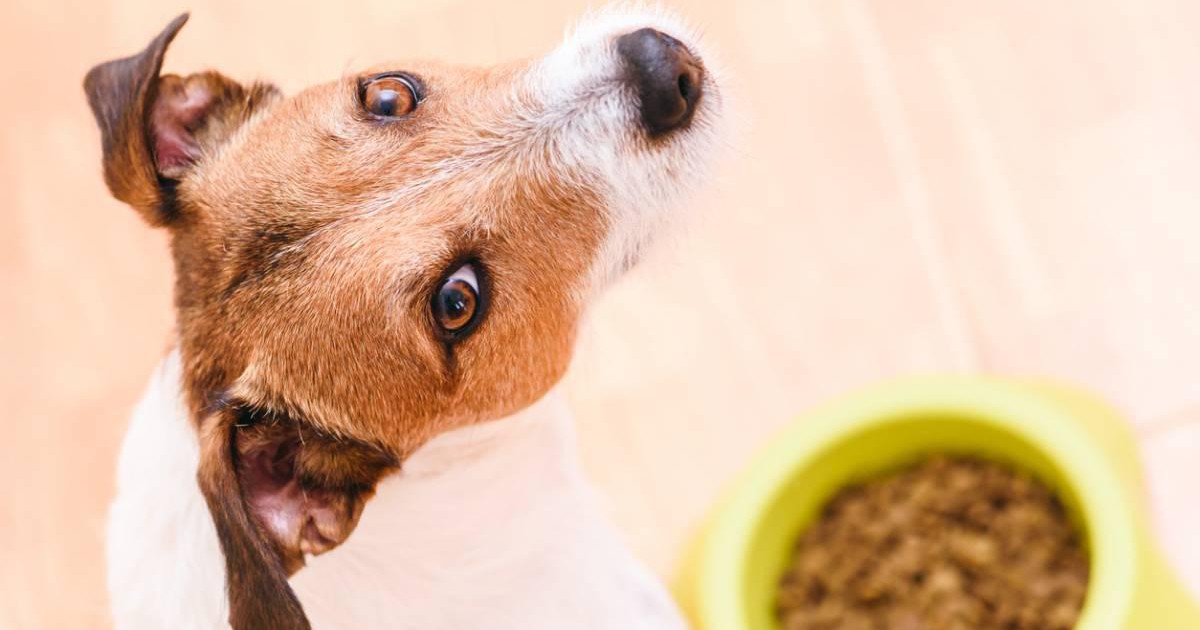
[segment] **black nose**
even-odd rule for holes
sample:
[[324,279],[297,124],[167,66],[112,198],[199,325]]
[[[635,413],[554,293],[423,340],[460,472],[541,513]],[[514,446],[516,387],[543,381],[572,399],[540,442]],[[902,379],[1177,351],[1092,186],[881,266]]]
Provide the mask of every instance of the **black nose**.
[[628,80],[639,96],[642,122],[651,135],[663,134],[686,126],[690,121],[701,95],[704,75],[703,65],[681,42],[652,28],[644,28],[617,38],[617,51],[626,60]]

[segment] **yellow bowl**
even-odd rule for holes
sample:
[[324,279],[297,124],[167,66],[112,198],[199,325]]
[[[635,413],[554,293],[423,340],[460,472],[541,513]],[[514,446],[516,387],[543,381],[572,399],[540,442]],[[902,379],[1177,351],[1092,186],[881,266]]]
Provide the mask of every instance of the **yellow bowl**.
[[778,630],[773,611],[775,592],[799,533],[816,518],[822,505],[843,485],[910,463],[929,453],[974,454],[1028,470],[1056,490],[1083,533],[1092,560],[1089,587],[1078,630],[1147,630],[1200,629],[1200,610],[1167,566],[1149,530],[1143,506],[1141,471],[1134,438],[1125,423],[1111,408],[1081,392],[1054,384],[970,377],[932,377],[888,383],[821,408],[778,436],[757,458],[718,507],[687,556],[676,584],[676,595],[697,630]]

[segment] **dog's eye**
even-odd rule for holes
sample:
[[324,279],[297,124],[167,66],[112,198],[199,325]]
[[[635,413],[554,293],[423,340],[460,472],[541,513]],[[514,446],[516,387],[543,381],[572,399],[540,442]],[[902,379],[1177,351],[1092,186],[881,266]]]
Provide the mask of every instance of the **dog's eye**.
[[466,263],[444,280],[433,297],[432,309],[434,317],[439,327],[445,332],[451,334],[461,334],[474,322],[481,309],[479,283],[474,266]]
[[415,110],[419,100],[416,89],[410,80],[403,76],[390,75],[372,78],[363,85],[361,93],[361,98],[364,109],[372,115],[387,118],[392,118],[405,116]]

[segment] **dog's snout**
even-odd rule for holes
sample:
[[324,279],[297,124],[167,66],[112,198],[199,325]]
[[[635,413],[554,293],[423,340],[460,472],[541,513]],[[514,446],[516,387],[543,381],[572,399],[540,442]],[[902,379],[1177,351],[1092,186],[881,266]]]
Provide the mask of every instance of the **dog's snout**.
[[663,134],[685,127],[690,121],[703,91],[704,69],[699,59],[682,43],[666,34],[651,28],[644,28],[618,37],[617,50],[625,61],[628,80],[640,99],[641,121],[652,136]]

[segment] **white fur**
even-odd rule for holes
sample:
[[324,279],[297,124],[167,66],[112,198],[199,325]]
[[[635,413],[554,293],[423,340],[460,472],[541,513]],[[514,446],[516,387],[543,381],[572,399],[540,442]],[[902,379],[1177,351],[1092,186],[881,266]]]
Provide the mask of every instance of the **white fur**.
[[[537,128],[558,130],[556,158],[564,164],[595,172],[607,196],[608,232],[599,252],[588,288],[599,291],[640,259],[651,240],[662,237],[683,201],[707,179],[713,154],[724,136],[724,96],[720,90],[720,70],[698,32],[663,7],[634,4],[613,4],[583,17],[565,37],[562,44],[537,64],[529,76],[533,92],[539,95],[543,105],[537,116]],[[677,38],[704,61],[705,69],[704,91],[688,129],[648,144],[640,128],[637,95],[623,81],[623,65],[615,46],[616,37],[648,26]]]
[[[423,630],[478,628],[505,630],[597,629],[648,630],[678,629],[685,627],[663,586],[630,554],[595,503],[577,461],[572,420],[562,392],[556,386],[539,402],[508,418],[440,435],[418,450],[398,473],[382,481],[350,540],[334,551],[312,559],[291,581],[315,628]],[[213,524],[197,484],[198,448],[196,435],[180,402],[178,351],[166,358],[137,409],[122,450],[118,476],[118,497],[112,507],[108,529],[109,591],[117,629],[205,629],[227,627],[223,561]]]
[[181,370],[179,352],[172,352],[156,371],[141,402],[137,406],[121,449],[117,478],[117,495],[110,509],[107,536],[107,579],[112,613],[117,628],[168,628],[183,630],[227,627],[228,608],[224,593],[224,559],[217,540],[215,528],[196,480],[199,458],[198,439],[181,399]]

